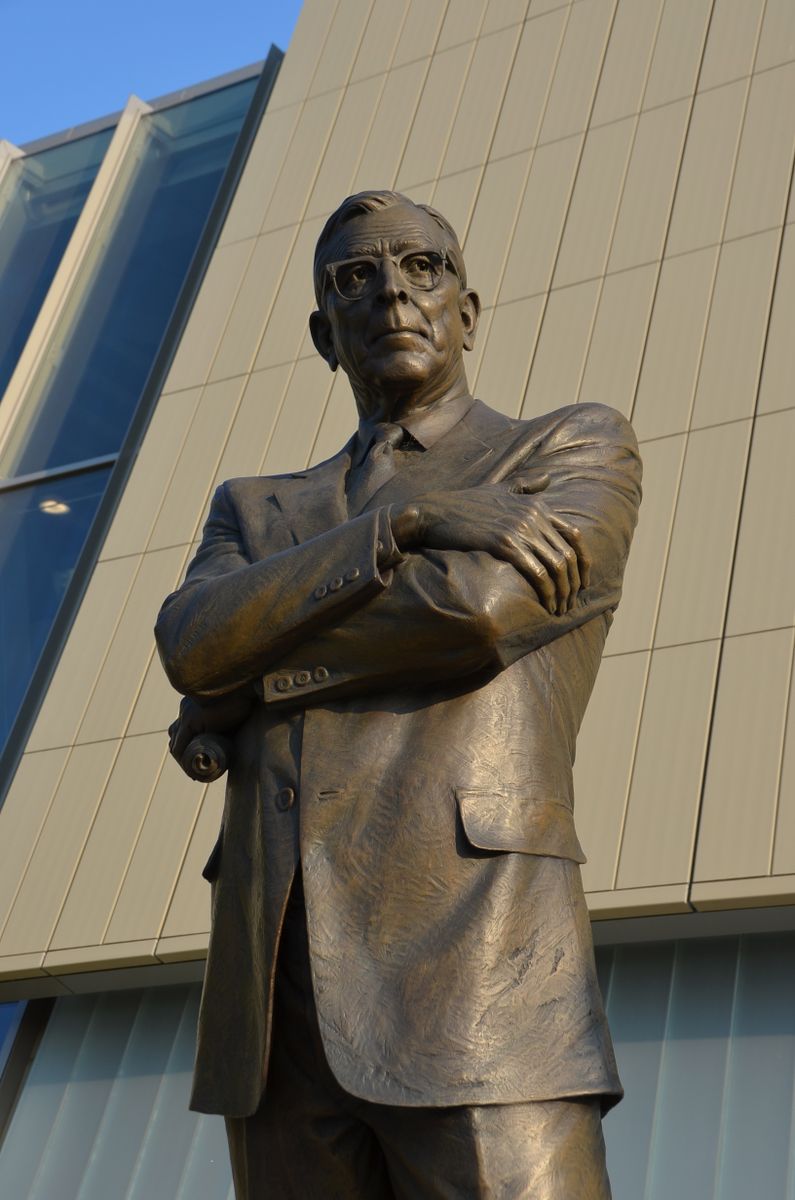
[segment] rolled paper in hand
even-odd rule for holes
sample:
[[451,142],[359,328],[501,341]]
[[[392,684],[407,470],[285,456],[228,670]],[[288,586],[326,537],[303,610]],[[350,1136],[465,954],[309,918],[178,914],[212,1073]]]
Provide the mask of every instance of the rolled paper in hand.
[[225,773],[228,767],[231,749],[229,740],[219,735],[204,733],[193,738],[186,748],[181,764],[183,769],[189,777],[200,782],[212,782]]

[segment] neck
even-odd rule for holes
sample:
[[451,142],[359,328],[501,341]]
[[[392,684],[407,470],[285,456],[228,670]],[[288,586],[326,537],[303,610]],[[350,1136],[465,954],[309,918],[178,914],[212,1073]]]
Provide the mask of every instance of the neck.
[[429,389],[418,389],[398,386],[376,390],[352,384],[359,416],[362,422],[399,422],[414,414],[424,412],[458,398],[470,396],[466,378],[463,372],[448,387]]

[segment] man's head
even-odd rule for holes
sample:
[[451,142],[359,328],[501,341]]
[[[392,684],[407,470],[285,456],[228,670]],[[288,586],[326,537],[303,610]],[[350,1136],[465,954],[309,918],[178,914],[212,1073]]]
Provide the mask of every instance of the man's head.
[[472,347],[479,313],[478,296],[467,288],[463,258],[456,234],[443,216],[427,206],[417,205],[397,192],[364,192],[346,199],[327,221],[316,246],[314,274],[318,310],[309,319],[314,343],[333,370],[340,364],[350,379],[361,413],[391,418],[410,408],[424,407],[467,387],[461,352]]

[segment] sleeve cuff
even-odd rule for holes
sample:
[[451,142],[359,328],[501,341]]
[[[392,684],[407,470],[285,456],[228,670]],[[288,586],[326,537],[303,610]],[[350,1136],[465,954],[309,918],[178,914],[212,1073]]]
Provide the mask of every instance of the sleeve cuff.
[[399,550],[393,534],[391,523],[391,506],[379,510],[379,520],[377,530],[376,557],[376,565],[379,572],[385,571],[395,567],[404,561],[406,556]]

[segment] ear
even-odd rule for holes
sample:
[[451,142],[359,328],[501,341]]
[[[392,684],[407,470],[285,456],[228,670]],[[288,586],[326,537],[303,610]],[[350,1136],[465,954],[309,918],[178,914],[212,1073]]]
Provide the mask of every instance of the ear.
[[459,299],[459,306],[464,333],[464,349],[469,351],[474,348],[476,332],[481,310],[481,304],[478,294],[470,289],[462,289]]
[[330,323],[325,313],[321,310],[317,310],[311,313],[309,320],[309,326],[312,339],[316,349],[328,364],[331,370],[335,372],[339,364],[333,342]]

